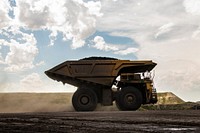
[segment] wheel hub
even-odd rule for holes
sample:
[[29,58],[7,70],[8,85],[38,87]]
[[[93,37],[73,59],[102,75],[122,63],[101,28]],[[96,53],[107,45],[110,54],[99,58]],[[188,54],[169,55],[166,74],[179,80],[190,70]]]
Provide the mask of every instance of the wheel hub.
[[85,105],[89,103],[89,98],[86,96],[82,96],[80,99],[81,104]]
[[129,104],[130,104],[134,103],[135,99],[135,96],[131,94],[127,94],[125,97],[125,102]]

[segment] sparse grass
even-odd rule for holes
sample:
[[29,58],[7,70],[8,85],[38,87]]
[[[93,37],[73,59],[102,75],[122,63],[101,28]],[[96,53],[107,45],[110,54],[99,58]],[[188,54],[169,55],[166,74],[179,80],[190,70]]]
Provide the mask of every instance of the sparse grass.
[[186,103],[176,104],[163,104],[149,105],[144,105],[140,108],[147,110],[189,110],[193,109],[191,110],[197,109],[195,110],[200,109],[200,104],[196,103],[190,103],[184,102]]

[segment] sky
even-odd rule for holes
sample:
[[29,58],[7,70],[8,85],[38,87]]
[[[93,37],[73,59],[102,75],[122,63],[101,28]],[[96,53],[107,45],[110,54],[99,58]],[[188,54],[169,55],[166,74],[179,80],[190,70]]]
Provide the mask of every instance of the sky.
[[0,92],[73,92],[77,89],[70,85],[63,85],[62,83],[49,79],[43,72],[67,60],[74,60],[92,56],[105,56],[131,60],[152,60],[157,63],[155,70],[154,84],[158,92],[172,92],[181,98],[186,101],[200,101],[200,58],[200,1],[198,0],[109,0],[26,0],[0,0]]

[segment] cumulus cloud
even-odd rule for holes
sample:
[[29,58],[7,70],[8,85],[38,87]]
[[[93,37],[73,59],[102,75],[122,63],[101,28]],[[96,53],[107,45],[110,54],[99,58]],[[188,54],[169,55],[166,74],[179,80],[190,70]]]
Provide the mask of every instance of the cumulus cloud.
[[72,48],[74,49],[82,47],[85,43],[85,39],[90,35],[95,32],[96,25],[96,21],[97,17],[103,16],[101,12],[100,14],[101,4],[99,1],[91,1],[85,2],[81,0],[70,0],[72,1],[58,0],[53,1],[45,0],[37,0],[39,1],[32,0],[28,1],[18,0],[17,3],[17,7],[15,10],[16,14],[16,17],[20,23],[22,25],[30,29],[47,29],[51,32],[50,37],[51,40],[50,45],[53,45],[53,43],[56,37],[58,32],[62,33],[63,35],[64,40],[72,40]]
[[0,3],[0,28],[3,28],[8,27],[11,21],[11,20],[8,14],[9,12],[10,7],[11,9],[9,2],[6,0],[1,0]]
[[18,71],[23,71],[27,69],[33,68],[33,62],[34,58],[37,53],[38,52],[36,47],[29,45],[16,45],[16,44],[14,41],[13,44],[10,45],[10,51],[7,56],[6,55],[5,62],[6,62],[8,66],[5,70],[13,72]]
[[136,48],[129,47],[129,48],[122,50],[117,51],[113,52],[116,54],[123,55],[133,54],[139,50]]
[[198,0],[184,0],[183,4],[185,8],[186,12],[191,13],[193,15],[200,15],[200,1]]
[[136,48],[130,47],[126,48],[126,46],[124,46],[121,44],[115,45],[117,44],[113,45],[115,44],[107,44],[104,39],[104,38],[100,36],[96,36],[93,41],[94,45],[91,46],[95,48],[96,48],[96,49],[108,52],[108,51],[112,51],[114,54],[123,55],[133,54],[139,50]]
[[118,47],[113,45],[107,44],[106,43],[104,40],[104,38],[100,36],[96,36],[93,41],[94,41],[95,45],[94,43],[93,47],[100,50],[109,51],[115,51],[120,49]]
[[44,85],[41,79],[39,74],[37,73],[33,73],[25,77],[20,81],[20,85],[21,87],[27,89],[25,90],[30,89],[31,89],[31,90],[35,88],[39,88]]
[[[6,56],[5,59],[4,64],[5,64],[8,66],[4,69],[7,71],[13,72],[22,71],[33,68],[34,66],[33,62],[35,58],[35,57],[38,53],[38,49],[36,45],[37,42],[33,34],[24,33],[20,31],[16,31],[12,29],[13,30],[4,31],[5,32],[9,32],[11,31],[12,34],[8,34],[9,39],[5,40],[4,39],[0,39],[0,44],[6,47],[9,47],[9,51]],[[17,36],[20,36],[20,38],[15,37]]]

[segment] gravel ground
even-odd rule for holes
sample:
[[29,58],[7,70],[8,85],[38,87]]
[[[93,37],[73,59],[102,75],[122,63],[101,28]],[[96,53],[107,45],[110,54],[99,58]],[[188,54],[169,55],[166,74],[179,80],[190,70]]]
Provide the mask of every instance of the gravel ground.
[[76,133],[108,133],[112,132],[121,133],[137,132],[139,133],[148,132],[161,133],[159,132],[170,133],[174,132],[179,133],[200,133],[200,111],[196,110],[179,110],[177,111],[142,111],[128,112],[116,111],[82,112],[51,112],[43,113],[45,112],[39,113],[0,113],[0,132],[5,133],[13,133],[11,132],[20,133],[24,132],[28,133],[45,132]]

